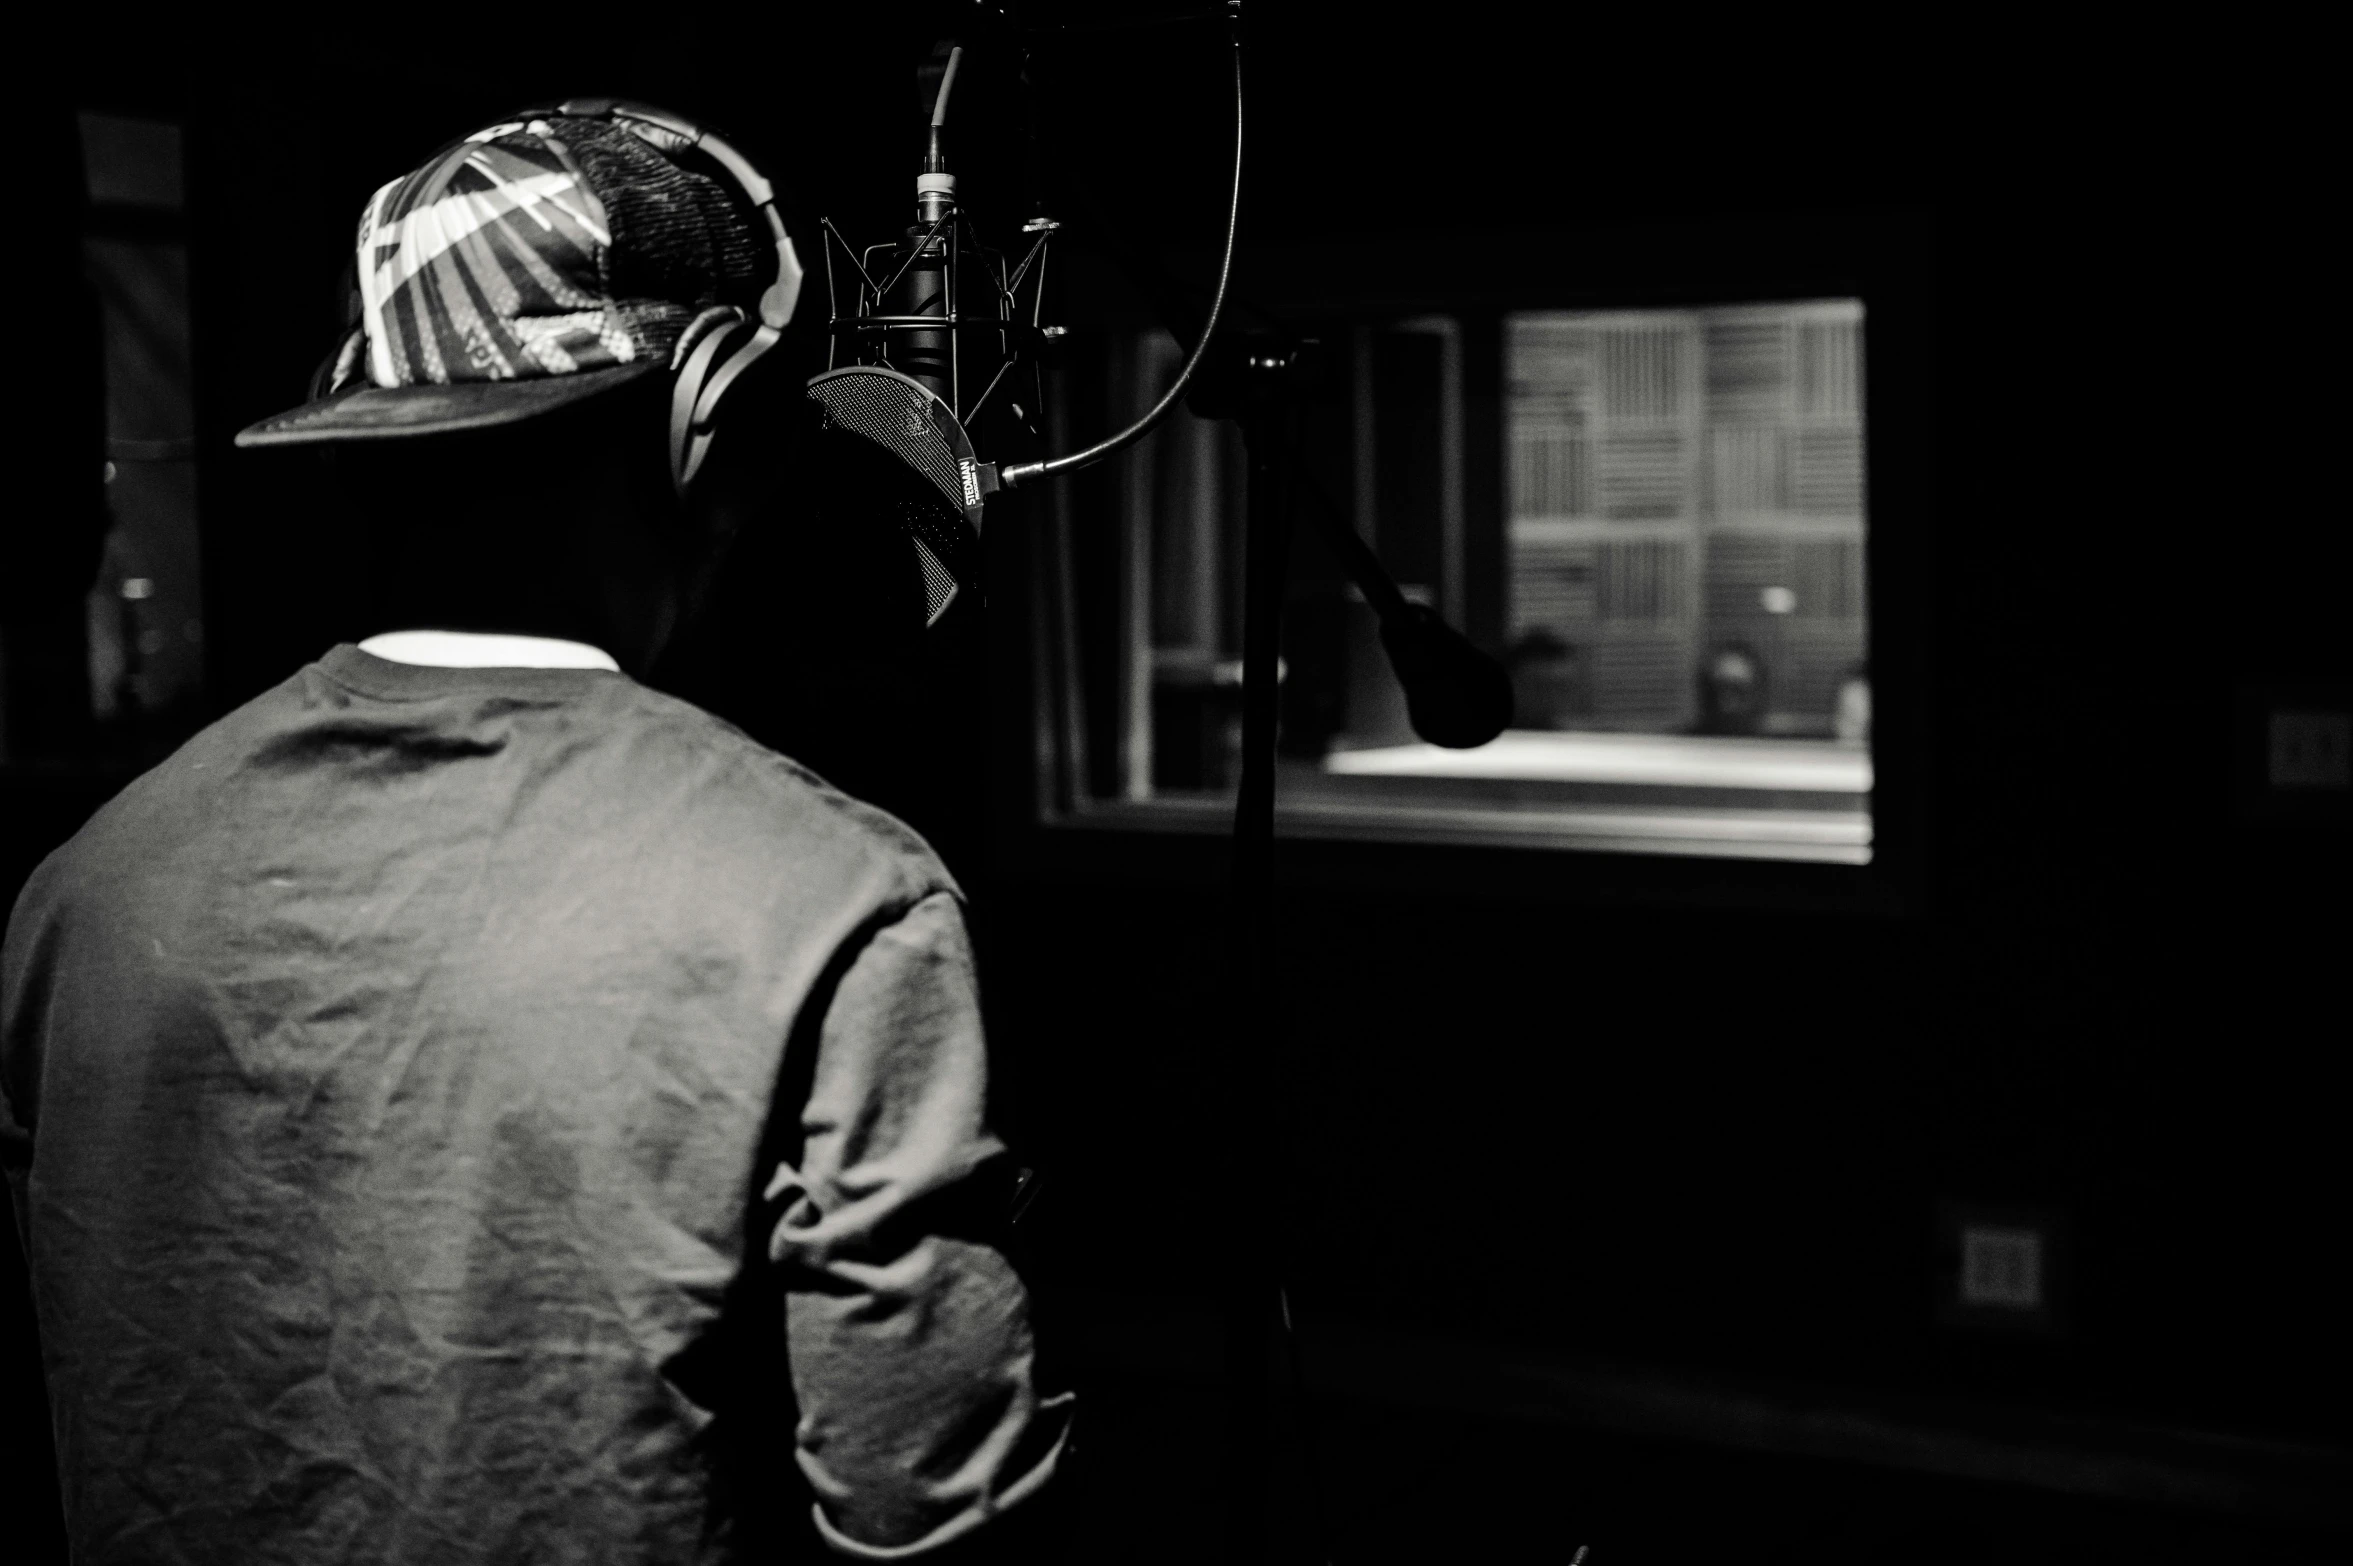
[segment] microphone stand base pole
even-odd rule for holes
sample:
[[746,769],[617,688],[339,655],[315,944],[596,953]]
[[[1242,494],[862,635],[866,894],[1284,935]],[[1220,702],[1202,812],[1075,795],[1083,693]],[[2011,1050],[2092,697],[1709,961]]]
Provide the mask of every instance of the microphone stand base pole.
[[1290,1148],[1283,1129],[1288,1041],[1276,963],[1273,897],[1273,820],[1281,617],[1290,547],[1289,501],[1298,435],[1297,347],[1246,340],[1229,347],[1235,407],[1215,410],[1241,419],[1249,454],[1246,508],[1242,751],[1233,843],[1231,972],[1234,980],[1234,1056],[1226,1073],[1235,1109],[1226,1169],[1235,1193],[1236,1250],[1225,1314],[1225,1366],[1231,1401],[1226,1559],[1238,1566],[1258,1566],[1273,1559],[1273,1364],[1279,1324],[1281,1273],[1278,1226],[1286,1217]]

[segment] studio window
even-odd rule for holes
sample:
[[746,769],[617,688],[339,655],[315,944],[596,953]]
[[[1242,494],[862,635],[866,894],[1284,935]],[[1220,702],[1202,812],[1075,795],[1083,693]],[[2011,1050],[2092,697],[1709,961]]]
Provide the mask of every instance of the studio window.
[[[1320,373],[1303,409],[1283,645],[1277,808],[1284,835],[1867,864],[1872,853],[1864,305],[1854,298],[1658,309],[1533,311],[1322,324]],[[1181,413],[1127,456],[1090,515],[1081,496],[1055,529],[1039,619],[1045,819],[1063,827],[1222,831],[1229,820],[1239,761],[1245,450],[1238,427]],[[1514,726],[1487,746],[1451,751],[1418,740],[1380,646],[1377,618],[1318,539],[1314,509],[1338,515],[1373,547],[1407,596],[1429,604],[1507,665],[1514,687]],[[1115,421],[1149,405],[1179,370],[1183,354],[1166,333],[1140,330],[1110,339],[1102,376]]]

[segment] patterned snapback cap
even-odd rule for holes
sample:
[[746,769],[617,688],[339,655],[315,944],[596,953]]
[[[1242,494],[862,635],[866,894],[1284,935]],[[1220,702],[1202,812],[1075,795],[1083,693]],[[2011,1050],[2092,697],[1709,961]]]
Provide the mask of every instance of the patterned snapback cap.
[[512,423],[580,401],[665,367],[697,318],[724,306],[749,307],[757,297],[764,255],[749,220],[718,183],[672,160],[690,144],[656,126],[556,114],[482,128],[374,194],[358,224],[352,328],[308,404],[249,426],[236,440],[246,447],[433,434]]

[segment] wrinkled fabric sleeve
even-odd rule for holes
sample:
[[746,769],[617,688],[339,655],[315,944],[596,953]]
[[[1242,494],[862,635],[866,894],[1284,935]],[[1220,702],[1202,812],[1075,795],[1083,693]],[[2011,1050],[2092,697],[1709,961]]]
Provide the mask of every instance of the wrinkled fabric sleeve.
[[779,1164],[766,1190],[777,1218],[768,1245],[785,1290],[785,1325],[799,1416],[796,1457],[815,1494],[816,1528],[834,1552],[857,1559],[921,1558],[969,1534],[1047,1485],[1063,1452],[1073,1407],[1071,1394],[1042,1399],[1036,1385],[1029,1303],[1022,1283],[992,1238],[980,1187],[1005,1150],[985,1125],[986,1059],[972,956],[959,901],[940,891],[876,932],[844,971],[822,1026],[802,1127],[799,1167]]

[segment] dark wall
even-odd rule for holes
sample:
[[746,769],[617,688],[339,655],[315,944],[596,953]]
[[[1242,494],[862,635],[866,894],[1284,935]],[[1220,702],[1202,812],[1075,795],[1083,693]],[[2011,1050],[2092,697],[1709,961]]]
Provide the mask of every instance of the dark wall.
[[[1262,258],[1366,251],[1368,276],[1412,275],[1397,246],[1452,228],[1506,235],[1578,276],[1602,276],[1644,246],[1699,276],[1710,237],[1741,231],[1752,269],[1776,232],[1897,234],[1902,352],[1874,366],[1874,598],[1892,871],[1878,903],[1854,904],[1837,878],[1734,866],[1285,849],[1289,1061],[1231,1062],[1214,856],[1144,841],[1058,849],[1018,825],[1030,792],[1022,529],[993,529],[989,772],[932,822],[976,892],[1009,1127],[1052,1176],[1056,1277],[1097,1286],[1213,1293],[1226,1229],[1203,1195],[1207,1132],[1247,1096],[1281,1094],[1292,1141],[1266,1158],[1269,1203],[1288,1159],[1304,1308],[1609,1356],[2330,1439],[2347,1390],[2334,1240],[2344,1172],[2327,1069],[2343,1029],[2344,826],[2258,819],[2260,751],[2244,715],[2271,698],[2344,702],[2344,530],[2323,524],[2292,456],[2315,428],[2258,333],[2232,325],[2225,239],[2298,298],[2299,222],[2161,137],[2125,151],[2034,107],[2044,83],[1945,91],[1916,67],[1952,42],[1931,37],[1776,40],[1530,30],[1504,9],[1377,35],[1311,16],[1261,26],[1246,230]],[[121,109],[187,116],[215,705],[232,705],[348,635],[336,584],[356,571],[294,466],[228,450],[235,427],[290,403],[335,330],[333,283],[361,199],[444,137],[540,91],[617,90],[713,117],[853,233],[897,224],[910,65],[934,29],[920,19],[809,42],[774,88],[748,53],[574,54],[490,78],[428,63],[410,92],[355,105],[324,50],[304,69],[195,77],[160,62],[111,89]],[[1175,270],[1199,278],[1223,175],[1221,64],[1210,43],[1179,31],[1071,50],[1047,144],[1068,204],[1163,237]],[[1935,1217],[1949,1201],[2024,1204],[2065,1216],[2076,1284],[2062,1339],[1969,1338],[1935,1324]],[[62,805],[0,820],[15,875],[67,826]],[[1011,144],[974,149],[973,198],[1018,184]],[[1263,260],[1245,278],[1295,303],[1318,287]]]

